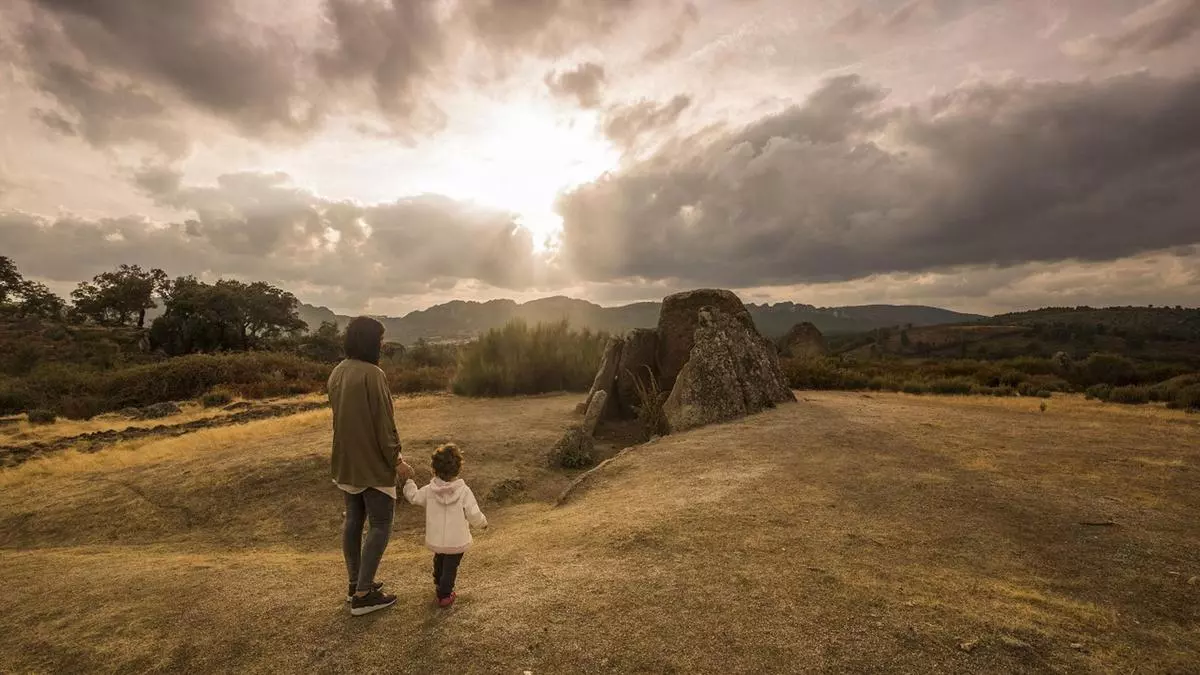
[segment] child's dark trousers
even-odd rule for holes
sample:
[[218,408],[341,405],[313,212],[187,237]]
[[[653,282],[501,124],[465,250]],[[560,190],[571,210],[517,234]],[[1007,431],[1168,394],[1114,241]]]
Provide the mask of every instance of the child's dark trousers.
[[442,599],[448,597],[453,592],[459,565],[463,557],[464,553],[450,554],[443,554],[439,553],[434,555],[433,566],[433,573],[434,581],[437,587],[437,598]]

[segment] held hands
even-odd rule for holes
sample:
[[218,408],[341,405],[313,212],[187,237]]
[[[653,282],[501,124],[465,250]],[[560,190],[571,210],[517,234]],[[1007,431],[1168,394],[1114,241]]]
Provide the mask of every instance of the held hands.
[[403,483],[413,478],[414,474],[413,468],[402,460],[396,470],[399,481]]

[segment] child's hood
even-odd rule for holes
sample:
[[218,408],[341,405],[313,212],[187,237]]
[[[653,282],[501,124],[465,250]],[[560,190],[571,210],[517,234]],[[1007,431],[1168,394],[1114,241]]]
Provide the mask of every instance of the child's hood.
[[451,482],[447,482],[435,476],[430,483],[430,491],[435,498],[442,504],[452,504],[460,499],[466,489],[466,483],[461,479],[457,479]]

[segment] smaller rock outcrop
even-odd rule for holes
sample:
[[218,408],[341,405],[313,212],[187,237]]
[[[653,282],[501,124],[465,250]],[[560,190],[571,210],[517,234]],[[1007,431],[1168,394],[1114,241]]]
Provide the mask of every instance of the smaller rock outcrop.
[[608,392],[602,389],[595,392],[590,399],[588,405],[582,426],[583,432],[590,436],[594,435],[597,426],[606,408],[608,400]]
[[780,356],[784,358],[813,358],[824,356],[827,352],[827,347],[823,335],[817,327],[810,322],[802,322],[793,326],[777,343]]
[[601,363],[587,397],[585,401],[576,408],[577,412],[584,413],[588,411],[592,400],[597,392],[602,391],[606,392],[606,406],[603,417],[615,416],[618,410],[616,390],[616,381],[624,340],[613,338],[608,340]]

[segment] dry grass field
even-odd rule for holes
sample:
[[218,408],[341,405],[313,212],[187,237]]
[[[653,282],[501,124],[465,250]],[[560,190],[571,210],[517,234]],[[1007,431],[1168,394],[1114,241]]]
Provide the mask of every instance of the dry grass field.
[[402,504],[380,576],[401,598],[395,607],[359,619],[348,616],[338,537],[343,504],[327,475],[329,413],[321,411],[82,454],[61,454],[0,472],[0,672],[155,671],[220,672],[639,672],[1184,673],[1200,671],[1200,416],[1054,397],[1042,413],[1036,400],[804,392],[801,401],[737,423],[710,427],[635,447],[607,464],[558,508],[553,500],[572,477],[546,465],[545,452],[573,417],[574,395],[482,401],[440,396],[398,400],[397,415],[409,459],[421,459],[443,439],[461,442],[468,459],[466,473],[492,523],[462,563],[459,604],[447,611],[434,608],[420,511]]

